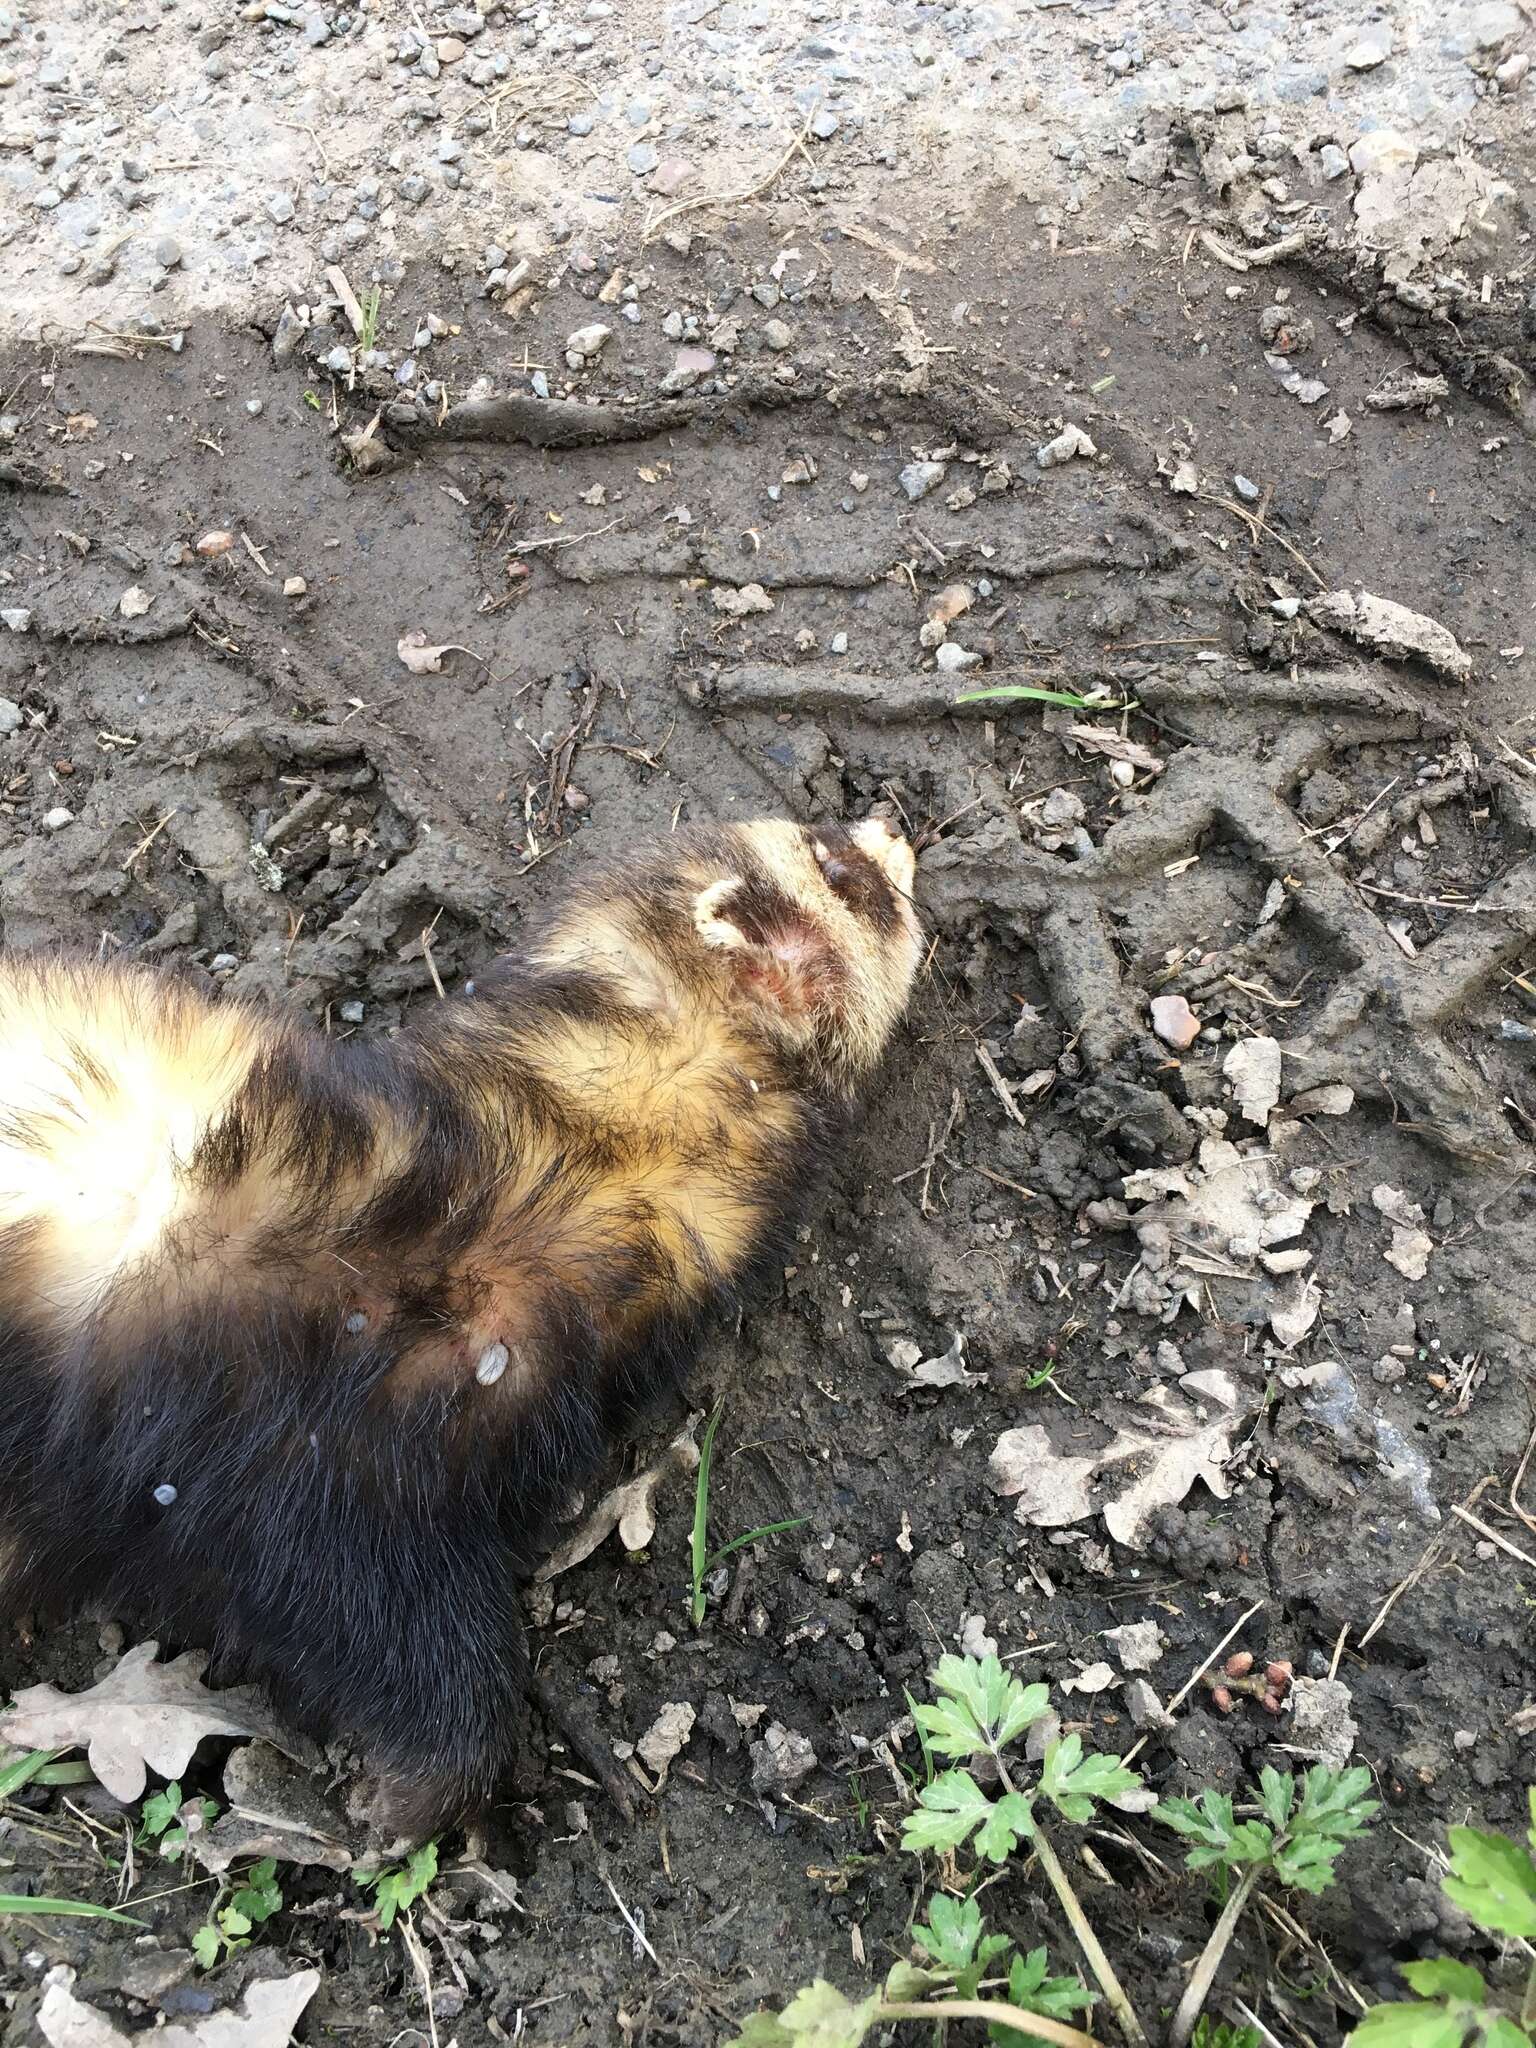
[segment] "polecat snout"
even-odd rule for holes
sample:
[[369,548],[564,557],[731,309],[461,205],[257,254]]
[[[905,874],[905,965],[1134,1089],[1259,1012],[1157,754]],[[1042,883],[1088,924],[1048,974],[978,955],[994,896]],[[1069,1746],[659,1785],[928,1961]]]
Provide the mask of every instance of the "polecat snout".
[[507,1759],[523,1675],[516,1582],[535,1562],[550,1520],[633,1412],[681,1373],[698,1327],[779,1256],[842,1115],[902,1013],[920,956],[910,846],[881,821],[813,829],[771,820],[680,835],[572,899],[527,946],[389,1044],[337,1042],[241,1001],[214,1002],[151,970],[38,956],[0,958],[0,1609],[87,1603],[214,1652],[219,1667],[263,1681],[280,1714],[315,1736],[354,1738],[383,1782],[390,1824],[420,1834],[484,1805]]

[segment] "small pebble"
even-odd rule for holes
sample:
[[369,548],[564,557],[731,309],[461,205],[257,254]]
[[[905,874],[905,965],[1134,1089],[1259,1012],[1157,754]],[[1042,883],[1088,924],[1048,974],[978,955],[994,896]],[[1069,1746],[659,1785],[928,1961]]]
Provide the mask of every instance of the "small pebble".
[[154,259],[164,269],[168,271],[180,265],[183,260],[183,252],[180,244],[174,236],[165,235],[156,239],[153,248]]
[[296,211],[294,201],[286,192],[278,191],[269,195],[264,203],[268,217],[276,224],[281,225],[292,221]]
[[285,578],[282,588],[284,596],[294,598],[303,596],[307,593],[308,587],[306,579],[299,575],[293,575]]
[[1246,476],[1240,473],[1234,473],[1232,481],[1239,496],[1249,502],[1255,501],[1262,495],[1259,486]]
[[[933,461],[916,461],[905,466],[900,473],[900,486],[908,499],[914,501],[922,499],[942,481],[947,471],[947,464]],[[861,488],[857,477],[851,479],[856,489]]]
[[763,337],[768,347],[775,352],[784,352],[792,346],[794,337],[792,331],[786,323],[778,319],[770,319],[763,326]]
[[74,822],[74,813],[64,806],[58,806],[45,813],[40,821],[43,829],[51,833],[55,833],[64,829]]

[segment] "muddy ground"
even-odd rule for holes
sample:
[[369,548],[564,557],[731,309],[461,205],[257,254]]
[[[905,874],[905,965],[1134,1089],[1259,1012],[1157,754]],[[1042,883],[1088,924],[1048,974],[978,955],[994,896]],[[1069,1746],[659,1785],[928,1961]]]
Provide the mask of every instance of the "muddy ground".
[[[895,1847],[905,1793],[874,1754],[937,1654],[983,1629],[1023,1676],[1059,1681],[1107,1657],[1102,1630],[1153,1618],[1168,1640],[1150,1680],[1167,1699],[1249,1609],[1240,1644],[1342,1684],[1387,1813],[1331,1898],[1252,1925],[1215,2005],[1243,1996],[1283,2043],[1333,2043],[1411,1955],[1478,1950],[1434,1889],[1447,1822],[1516,1823],[1530,1770],[1532,1570],[1452,1514],[1490,1474],[1475,1512],[1529,1550],[1508,1494],[1533,1421],[1536,883],[1530,454],[1518,414],[1453,382],[1431,409],[1373,413],[1363,399],[1411,358],[1338,278],[1282,265],[1238,275],[1190,241],[1186,217],[1146,206],[1127,248],[1122,192],[1055,250],[1021,207],[925,274],[771,206],[753,226],[649,254],[668,304],[727,312],[796,240],[793,376],[770,346],[742,359],[739,385],[624,441],[599,419],[558,450],[379,420],[362,475],[340,447],[378,408],[303,355],[275,367],[267,333],[195,325],[178,351],[13,357],[1,382],[20,425],[0,498],[7,606],[31,618],[0,637],[0,692],[23,716],[0,750],[0,910],[10,946],[56,938],[149,953],[374,1035],[465,979],[574,876],[678,819],[897,810],[922,843],[918,897],[934,943],[907,1026],[775,1298],[706,1351],[692,1405],[724,1400],[712,1510],[716,1536],[799,1515],[806,1527],[747,1552],[696,1632],[687,1617],[689,1486],[669,1486],[649,1553],[627,1561],[614,1543],[529,1597],[538,1668],[606,1746],[634,1744],[670,1702],[698,1710],[692,1739],[628,1825],[539,1716],[483,1852],[517,1910],[445,1845],[438,1918],[422,1918],[434,2013],[400,1941],[376,1939],[345,1876],[284,1871],[286,1906],[250,1951],[204,1981],[185,1949],[209,1893],[140,1866],[148,1931],[0,1921],[1,2043],[33,2042],[39,1981],[57,1961],[128,2027],[229,2002],[247,1977],[321,1965],[299,2040],[710,2044],[817,1973],[856,1991],[904,1953],[919,1873]],[[1198,1483],[1121,1546],[1096,1516],[1059,1529],[1021,1525],[987,1473],[999,1433],[1036,1423],[1074,1454],[1103,1440],[1105,1405],[1216,1367],[1239,1388],[1227,1499]],[[1168,1259],[1134,1229],[1125,1175],[1183,1166],[1221,1122],[1317,1204],[1303,1232],[1320,1313],[1289,1351],[1270,1327],[1280,1288],[1247,1249],[1200,1267],[1191,1306],[1169,1298]],[[1085,1902],[1148,2021],[1173,2005],[1212,1911],[1151,1818],[1120,1819],[1072,1859]],[[575,272],[516,328],[440,276],[412,275],[384,300],[381,336],[401,346],[429,311],[460,331],[439,345],[452,389],[522,387],[583,322],[614,317]],[[1316,1755],[1315,1736],[1198,1688],[1138,1760],[1156,1789],[1190,1791]],[[0,1818],[0,1888],[114,1898],[95,1834],[52,1793],[25,1793]],[[1287,601],[1348,585],[1401,601],[1445,624],[1472,658],[1464,680],[1352,648]],[[1065,731],[1082,713],[952,701],[966,687],[1013,679],[1135,702],[1089,721],[1148,750],[1128,789]],[[85,1684],[102,1657],[94,1624],[0,1637],[0,1682]],[[1265,1128],[1240,1120],[1221,1061],[1255,1033],[1284,1047],[1283,1103]],[[1296,367],[1331,387],[1309,408],[1266,367],[1256,323],[1275,297],[1317,337]],[[1014,1874],[988,1895],[995,1918],[1072,1967],[1073,1942],[1041,1887]],[[810,1740],[818,1764],[789,1797],[758,1797],[749,1745],[771,1720]],[[976,598],[950,635],[983,662],[938,674],[918,632],[940,588],[960,580]],[[1064,1720],[1110,1750],[1136,1739],[1117,1665],[1111,1688],[1061,1699]],[[959,1333],[973,1384],[913,1390],[892,1359],[943,1355]],[[1422,1210],[1427,1266],[1400,1272],[1380,1187]],[[1204,1029],[1182,1054],[1152,1034],[1149,1000],[1184,993]],[[409,632],[465,649],[418,677],[396,655]],[[1098,451],[1043,471],[1035,451],[1070,421]],[[660,337],[623,387],[654,391],[675,353]],[[1329,1082],[1354,1091],[1343,1116],[1283,1104]],[[752,584],[772,606],[732,619],[713,597]],[[915,459],[948,466],[915,501],[899,480]],[[679,1409],[625,1458],[637,1470],[684,1418]],[[215,528],[238,538],[213,561],[190,546]],[[219,1793],[216,1747],[194,1781]]]

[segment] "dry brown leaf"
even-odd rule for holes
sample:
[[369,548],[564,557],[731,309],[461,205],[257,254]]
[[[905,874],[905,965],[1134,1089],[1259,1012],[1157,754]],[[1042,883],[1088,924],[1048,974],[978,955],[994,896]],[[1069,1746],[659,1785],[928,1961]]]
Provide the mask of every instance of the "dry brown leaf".
[[1115,1433],[1105,1448],[1087,1457],[1057,1454],[1044,1427],[1032,1425],[1002,1433],[989,1461],[989,1481],[995,1491],[1015,1499],[1015,1518],[1025,1525],[1054,1529],[1085,1518],[1097,1510],[1092,1481],[1125,1466],[1130,1482],[1101,1506],[1106,1526],[1116,1541],[1136,1548],[1144,1521],[1157,1507],[1179,1504],[1198,1478],[1220,1499],[1230,1494],[1223,1467],[1232,1454],[1232,1435],[1247,1411],[1244,1391],[1231,1374],[1212,1368],[1183,1376],[1177,1393],[1168,1385],[1153,1386],[1135,1404],[1113,1403],[1101,1418]]
[[545,1581],[585,1561],[616,1528],[625,1549],[631,1553],[647,1548],[655,1532],[654,1496],[661,1485],[674,1475],[687,1476],[696,1470],[700,1457],[693,1435],[701,1417],[695,1413],[651,1468],[609,1492],[566,1540],[554,1550],[535,1574],[536,1581]]
[[1113,760],[1126,762],[1141,772],[1158,775],[1164,772],[1165,762],[1144,745],[1113,730],[1075,723],[1067,728],[1067,737],[1081,748]]
[[[227,2009],[206,2014],[186,2024],[171,2023],[153,2031],[154,2048],[289,2048],[297,2022],[320,1984],[320,1971],[311,1968],[285,1978],[266,1978],[248,1984],[238,2012]],[[75,1972],[62,1964],[48,1973],[37,2015],[38,2028],[50,2048],[128,2048],[143,2035],[123,2032],[108,2016],[74,1997]]]
[[454,643],[430,645],[421,629],[412,629],[401,636],[397,642],[397,655],[401,662],[415,675],[442,673],[442,656],[452,652],[463,652],[475,660],[481,659],[472,650]]
[[93,1772],[114,1798],[130,1804],[144,1795],[149,1767],[169,1781],[181,1777],[201,1740],[211,1736],[262,1737],[287,1750],[292,1742],[277,1730],[253,1689],[211,1691],[199,1681],[208,1660],[206,1652],[190,1651],[163,1665],[154,1661],[159,1644],[151,1640],[126,1652],[108,1677],[84,1692],[66,1695],[45,1682],[16,1692],[13,1710],[0,1717],[0,1739],[25,1750],[86,1750]]

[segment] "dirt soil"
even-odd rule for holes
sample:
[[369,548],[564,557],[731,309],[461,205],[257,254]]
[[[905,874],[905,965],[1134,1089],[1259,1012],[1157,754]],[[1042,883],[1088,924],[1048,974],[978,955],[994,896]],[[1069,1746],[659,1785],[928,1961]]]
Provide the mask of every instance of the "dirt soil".
[[[1056,248],[1023,205],[909,268],[769,202],[732,231],[648,254],[668,302],[719,317],[780,267],[794,374],[766,347],[732,390],[566,416],[558,449],[544,414],[395,407],[256,330],[194,325],[179,348],[14,356],[0,382],[20,428],[0,470],[0,693],[22,716],[0,748],[0,904],[7,946],[65,940],[157,956],[371,1035],[463,981],[576,875],[678,820],[896,809],[920,841],[919,902],[934,942],[907,1025],[775,1297],[707,1350],[692,1405],[724,1400],[711,1509],[715,1537],[799,1515],[806,1523],[733,1559],[698,1631],[687,1614],[691,1487],[671,1481],[648,1552],[626,1559],[616,1540],[528,1596],[538,1670],[605,1750],[635,1744],[672,1702],[696,1709],[692,1738],[626,1824],[541,1715],[473,1869],[455,1840],[421,1929],[434,2011],[400,1939],[377,1939],[346,1876],[282,1869],[286,1910],[209,1980],[186,1953],[211,1893],[140,1854],[144,1929],[0,1920],[0,2044],[33,2043],[40,1980],[59,1961],[128,2029],[230,2003],[247,1977],[321,1967],[298,2040],[712,2044],[816,1974],[868,1989],[906,1946],[918,1870],[895,1846],[915,1750],[905,1700],[940,1651],[990,1636],[1020,1676],[1058,1682],[1108,1658],[1115,1683],[1058,1700],[1087,1743],[1139,1755],[1158,1791],[1224,1787],[1322,1753],[1317,1728],[1194,1691],[1166,1729],[1137,1730],[1107,1628],[1154,1619],[1168,1646],[1148,1678],[1167,1700],[1246,1614],[1234,1645],[1338,1682],[1387,1812],[1336,1892],[1293,1919],[1255,1917],[1225,1978],[1285,2043],[1332,2044],[1413,1954],[1478,1950],[1434,1883],[1447,1822],[1518,1823],[1530,1770],[1532,1568],[1454,1514],[1490,1474],[1473,1512],[1517,1550],[1536,1548],[1509,1495],[1531,1429],[1536,1303],[1536,701],[1531,688],[1533,477],[1522,418],[1456,379],[1431,408],[1373,412],[1363,401],[1411,357],[1364,294],[1319,264],[1235,271],[1197,243],[1172,191],[1125,236],[1118,188]],[[1034,1424],[1078,1457],[1144,1392],[1221,1367],[1238,1400],[1224,1499],[1199,1482],[1117,1543],[1096,1514],[1058,1528],[1023,1523],[988,1480],[998,1436]],[[1089,1911],[1148,2020],[1174,2004],[1211,1912],[1152,1818],[1119,1818],[1069,1859]],[[615,317],[602,266],[568,272],[515,329],[469,285],[414,271],[384,299],[381,338],[402,348],[429,311],[448,324],[435,359],[453,392],[525,390],[530,364],[561,377],[570,332]],[[1309,1202],[1303,1276],[1268,1272],[1253,1241],[1193,1257],[1179,1227],[1137,1227],[1150,1168],[1176,1206],[1224,1134]],[[80,1791],[24,1793],[0,1815],[0,1888],[113,1899],[122,1821]],[[1440,621],[1471,658],[1464,677],[1375,654],[1309,622],[1306,601],[1339,587],[1375,592]],[[0,1685],[85,1684],[115,1640],[94,1622],[0,1636]],[[1013,1874],[987,1895],[995,1919],[1072,1968],[1074,1943],[1041,1886]],[[1255,1035],[1282,1046],[1281,1107],[1245,1122],[1222,1061]],[[1331,389],[1308,407],[1267,367],[1256,325],[1271,302],[1316,334],[1294,365]],[[810,1741],[817,1766],[787,1795],[755,1792],[753,1747],[772,1721]],[[937,669],[918,632],[944,586],[973,593],[949,640],[981,659],[964,674]],[[1113,712],[954,699],[1006,681],[1109,694]],[[656,391],[675,355],[654,327],[626,349],[626,388]],[[901,1369],[960,1338],[971,1381],[931,1392]],[[1150,999],[1183,994],[1201,1030],[1182,1052],[1153,1033]],[[1071,726],[1136,741],[1129,784]],[[410,632],[459,649],[419,676],[396,653]],[[1095,450],[1043,469],[1035,452],[1071,422]],[[623,1459],[636,1472],[685,1418],[679,1410]],[[1415,346],[1429,372],[1457,353],[1439,332]],[[900,477],[917,460],[944,470],[916,499]],[[217,1745],[188,1782],[220,1794]]]

